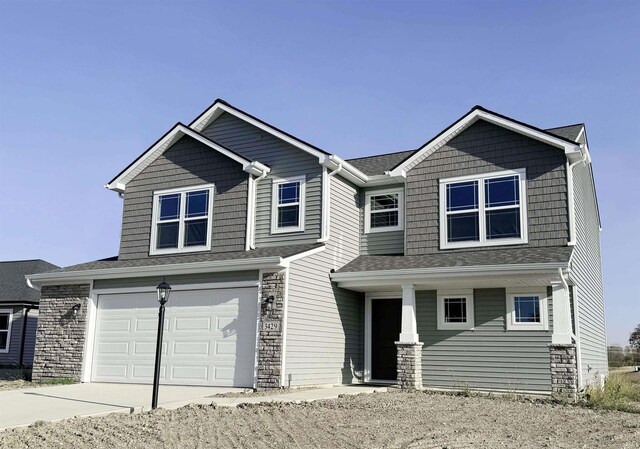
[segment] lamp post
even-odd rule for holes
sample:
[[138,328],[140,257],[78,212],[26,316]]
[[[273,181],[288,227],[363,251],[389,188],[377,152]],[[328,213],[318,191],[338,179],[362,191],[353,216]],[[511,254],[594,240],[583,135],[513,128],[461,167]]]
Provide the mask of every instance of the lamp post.
[[171,286],[163,280],[157,287],[158,300],[160,304],[159,311],[157,338],[156,348],[155,363],[154,377],[152,399],[152,408],[153,410],[157,409],[157,405],[160,373],[162,344],[164,323],[165,305],[169,298]]

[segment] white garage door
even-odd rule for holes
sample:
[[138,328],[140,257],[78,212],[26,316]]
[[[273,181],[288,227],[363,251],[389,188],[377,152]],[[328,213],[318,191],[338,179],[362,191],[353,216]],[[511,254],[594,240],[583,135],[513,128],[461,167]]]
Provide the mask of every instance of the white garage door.
[[[257,288],[235,288],[231,289],[217,289],[172,291],[166,309],[160,378],[162,384],[233,386],[251,387],[253,383],[254,361],[256,334]],[[158,304],[156,291],[148,293],[99,294],[97,305],[96,330],[92,369],[92,382],[152,383],[158,320]]]

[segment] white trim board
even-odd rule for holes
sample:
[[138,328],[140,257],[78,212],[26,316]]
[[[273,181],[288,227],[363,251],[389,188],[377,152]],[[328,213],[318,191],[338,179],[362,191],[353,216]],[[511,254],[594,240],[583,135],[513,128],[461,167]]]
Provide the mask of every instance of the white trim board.
[[186,135],[227,157],[241,164],[244,171],[257,175],[271,171],[269,167],[257,161],[251,161],[242,157],[226,148],[210,140],[204,136],[180,123],[178,123],[133,163],[110,182],[105,185],[106,188],[122,193],[125,189],[128,182],[140,173],[182,137]]

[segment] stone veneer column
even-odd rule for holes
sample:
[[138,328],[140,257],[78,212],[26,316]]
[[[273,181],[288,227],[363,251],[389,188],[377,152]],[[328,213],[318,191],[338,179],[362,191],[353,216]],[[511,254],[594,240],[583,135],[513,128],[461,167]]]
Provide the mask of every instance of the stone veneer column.
[[[261,281],[262,285],[261,296],[261,314],[258,343],[258,358],[257,381],[256,385],[257,389],[281,388],[281,375],[282,365],[284,301],[285,281],[285,273],[282,271],[273,273],[263,273]],[[266,306],[269,295],[275,297],[270,311]]]
[[[81,375],[83,352],[85,339],[87,302],[91,285],[85,284],[74,285],[42,286],[37,325],[37,332],[32,374],[32,380],[37,381],[45,380],[49,378],[69,378],[80,382]],[[80,304],[80,309],[75,315],[73,309],[76,304]]]
[[397,381],[399,386],[403,389],[422,389],[422,367],[421,363],[423,342],[396,342],[397,352]]
[[577,400],[577,375],[576,348],[574,344],[549,344],[552,391],[553,396],[565,396],[572,400]]

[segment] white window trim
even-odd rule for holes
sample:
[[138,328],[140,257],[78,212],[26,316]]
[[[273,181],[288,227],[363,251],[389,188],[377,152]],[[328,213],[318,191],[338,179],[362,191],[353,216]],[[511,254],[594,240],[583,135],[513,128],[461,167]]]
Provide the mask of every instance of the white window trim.
[[[506,327],[507,331],[519,331],[517,330],[529,331],[533,330],[540,331],[549,331],[548,304],[548,293],[538,287],[534,288],[521,288],[507,289],[506,294]],[[519,296],[538,296],[540,299],[540,315],[541,321],[538,323],[519,323],[515,321],[516,317],[515,310],[515,302],[514,298]]]
[[[400,188],[380,190],[367,192],[365,196],[364,215],[365,226],[364,233],[372,233],[396,231],[404,230],[404,189]],[[371,197],[385,195],[388,194],[398,194],[398,225],[394,226],[390,226],[373,228],[371,226]],[[391,211],[396,209],[387,209]]]
[[[437,330],[475,330],[474,297],[473,290],[469,289],[463,290],[453,290],[437,291]],[[444,300],[447,298],[464,298],[466,301],[466,322],[445,322],[445,313]]]
[[[271,222],[271,234],[297,233],[304,232],[305,204],[305,195],[306,175],[291,177],[284,179],[281,178],[273,179],[272,184],[272,199]],[[289,226],[287,227],[277,227],[278,197],[278,185],[293,182],[300,182],[300,193],[298,223],[300,224],[296,227]],[[296,205],[289,203],[285,205]]]
[[[0,353],[7,353],[10,351],[11,333],[12,326],[13,320],[13,310],[11,309],[0,309],[0,314],[8,314],[9,316],[8,320],[7,339],[6,344],[6,348],[0,348]],[[4,329],[3,332],[5,332]]]
[[[150,248],[149,255],[155,255],[184,253],[199,252],[211,250],[211,239],[213,215],[213,209],[215,188],[214,184],[201,185],[155,191],[153,193],[153,204]],[[184,247],[184,236],[186,205],[186,193],[201,190],[209,190],[209,199],[207,221],[206,244],[200,246]],[[156,249],[157,228],[159,212],[159,200],[160,196],[180,193],[181,195],[178,240],[178,248]]]
[[[439,180],[439,187],[440,249],[466,248],[492,246],[501,246],[528,243],[527,205],[526,178],[526,169],[520,169],[448,178]],[[521,238],[511,238],[487,240],[486,235],[486,223],[484,197],[484,181],[488,179],[510,176],[511,175],[518,175],[520,186],[520,212],[521,234]],[[479,221],[480,241],[452,242],[447,242],[446,185],[450,183],[461,182],[463,181],[478,181],[478,208],[473,210],[469,210],[469,212],[477,211],[479,215]],[[498,208],[491,208],[492,211]],[[504,208],[511,208],[511,206]]]

